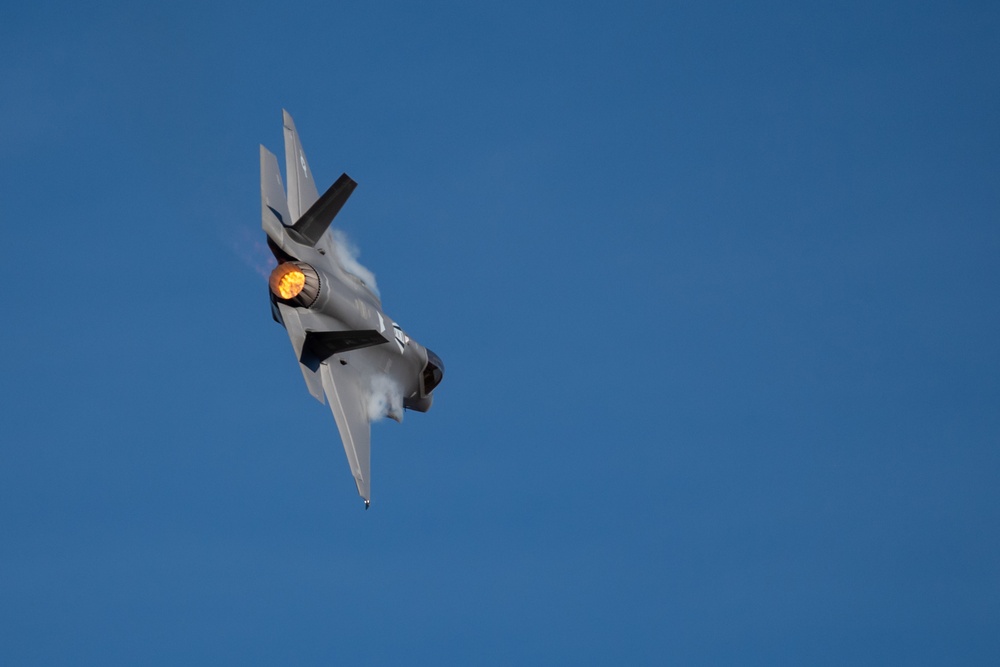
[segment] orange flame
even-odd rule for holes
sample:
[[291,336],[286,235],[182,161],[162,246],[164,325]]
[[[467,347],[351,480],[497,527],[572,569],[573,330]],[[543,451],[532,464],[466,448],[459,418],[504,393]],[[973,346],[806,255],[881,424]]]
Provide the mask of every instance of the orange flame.
[[291,263],[284,263],[275,268],[272,272],[269,280],[269,284],[272,292],[277,296],[283,299],[291,299],[297,296],[302,290],[305,284],[306,278],[304,274],[298,267]]

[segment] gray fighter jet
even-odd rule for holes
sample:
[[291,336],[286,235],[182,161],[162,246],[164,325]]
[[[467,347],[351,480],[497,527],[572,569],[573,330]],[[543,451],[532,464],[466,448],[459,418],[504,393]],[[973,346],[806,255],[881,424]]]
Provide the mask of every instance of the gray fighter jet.
[[260,147],[262,225],[278,265],[268,278],[272,317],[286,329],[309,392],[322,403],[327,399],[336,421],[352,473],[367,510],[370,502],[370,422],[385,416],[401,421],[404,408],[424,412],[431,408],[433,391],[442,380],[444,367],[439,357],[409,337],[382,309],[380,298],[330,232],[330,224],[358,184],[344,173],[320,198],[291,115],[283,111],[286,172],[289,187],[286,195],[276,157],[264,147]]

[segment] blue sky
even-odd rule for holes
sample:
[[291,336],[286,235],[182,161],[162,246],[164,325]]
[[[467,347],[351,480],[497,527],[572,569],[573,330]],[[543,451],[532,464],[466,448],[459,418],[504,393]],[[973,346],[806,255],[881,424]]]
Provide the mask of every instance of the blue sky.
[[[0,662],[8,664],[996,664],[1000,657],[1000,265],[1000,13],[991,3],[513,3],[89,3],[42,2],[5,9],[0,24],[0,164],[5,204],[4,325],[0,334]],[[373,426],[372,509],[363,512],[329,411],[307,395],[283,330],[270,320],[260,259],[258,144],[281,150],[281,108],[293,113],[321,189],[346,170],[360,185],[337,220],[377,275],[386,311],[444,359],[448,370],[431,412]]]

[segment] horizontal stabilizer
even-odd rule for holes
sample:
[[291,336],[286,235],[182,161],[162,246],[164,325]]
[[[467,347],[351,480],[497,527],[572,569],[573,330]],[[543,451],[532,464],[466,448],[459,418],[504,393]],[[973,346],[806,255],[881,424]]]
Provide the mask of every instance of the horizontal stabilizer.
[[354,330],[352,331],[328,331],[320,332],[310,331],[306,332],[300,359],[301,363],[313,369],[318,369],[319,364],[335,354],[351,350],[387,343],[387,339],[376,330]]
[[324,402],[322,381],[317,371],[318,367],[310,367],[301,360],[304,355],[304,350],[309,333],[304,330],[304,326],[298,310],[286,304],[274,301],[272,296],[272,315],[283,325],[287,332],[295,353],[300,360],[300,369],[311,395],[319,401]]
[[311,206],[291,228],[295,233],[300,241],[310,246],[315,246],[358,184],[345,173]]

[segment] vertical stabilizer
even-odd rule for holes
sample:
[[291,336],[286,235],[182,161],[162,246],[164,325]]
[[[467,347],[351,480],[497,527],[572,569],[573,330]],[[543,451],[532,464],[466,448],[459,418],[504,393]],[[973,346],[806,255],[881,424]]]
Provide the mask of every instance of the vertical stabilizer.
[[288,186],[288,206],[292,219],[286,224],[290,225],[297,221],[318,199],[318,192],[305,156],[293,119],[287,111],[283,110],[284,133],[286,168],[286,175]]
[[267,235],[280,246],[284,238],[283,225],[292,225],[284,188],[281,178],[276,157],[263,146],[260,147],[261,187],[262,219],[262,226]]

